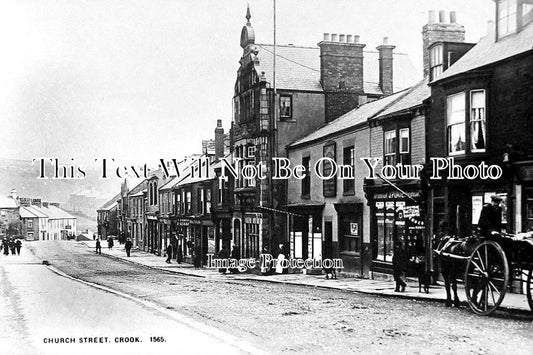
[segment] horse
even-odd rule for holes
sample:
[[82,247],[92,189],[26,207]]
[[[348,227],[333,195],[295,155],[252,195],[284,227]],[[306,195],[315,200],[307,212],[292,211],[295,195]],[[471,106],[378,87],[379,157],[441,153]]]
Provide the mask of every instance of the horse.
[[453,258],[453,255],[464,257],[468,256],[476,245],[477,237],[469,237],[462,239],[458,239],[448,235],[440,235],[434,237],[433,246],[434,244],[434,251],[440,262],[440,270],[444,280],[446,295],[446,307],[452,307],[452,296],[451,291],[453,291],[453,305],[456,307],[460,307],[460,300],[457,294],[457,279],[463,277],[466,267],[466,259]]

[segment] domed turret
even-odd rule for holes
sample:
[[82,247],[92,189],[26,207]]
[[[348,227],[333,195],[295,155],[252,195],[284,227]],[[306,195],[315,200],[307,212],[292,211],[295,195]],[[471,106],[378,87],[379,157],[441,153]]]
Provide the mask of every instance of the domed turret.
[[248,45],[256,43],[255,42],[255,34],[250,22],[251,15],[249,6],[248,4],[246,16],[247,22],[245,26],[243,26],[241,33],[240,45],[243,49],[247,47]]

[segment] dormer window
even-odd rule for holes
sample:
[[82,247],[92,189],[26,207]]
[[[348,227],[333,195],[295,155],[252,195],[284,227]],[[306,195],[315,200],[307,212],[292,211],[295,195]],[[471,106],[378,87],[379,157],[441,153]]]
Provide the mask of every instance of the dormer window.
[[433,81],[441,75],[443,71],[443,47],[442,43],[434,46],[430,50],[430,80]]
[[497,7],[497,38],[499,39],[508,35],[512,33],[516,32],[517,26],[517,0],[499,0]]
[[521,31],[525,26],[533,21],[533,0],[499,0],[497,6],[497,39],[500,39],[508,35]]

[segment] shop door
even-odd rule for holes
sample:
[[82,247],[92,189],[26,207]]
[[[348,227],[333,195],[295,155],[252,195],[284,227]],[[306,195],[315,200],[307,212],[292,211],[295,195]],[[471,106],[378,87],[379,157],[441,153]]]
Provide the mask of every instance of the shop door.
[[326,221],[324,225],[325,228],[324,233],[324,235],[323,256],[322,254],[323,259],[328,258],[333,258],[332,243],[332,222],[330,222]]

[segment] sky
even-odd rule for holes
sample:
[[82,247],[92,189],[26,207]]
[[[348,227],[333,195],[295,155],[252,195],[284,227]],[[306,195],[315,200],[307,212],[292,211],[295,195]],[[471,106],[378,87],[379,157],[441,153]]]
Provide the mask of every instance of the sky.
[[[233,90],[242,49],[239,44],[241,27],[245,24],[246,7],[249,2],[257,43],[273,43],[273,0],[23,0],[0,0],[0,41],[3,50],[0,60],[0,157],[29,160],[39,157],[56,157],[63,161],[82,163],[105,157],[126,164],[156,163],[161,158],[177,158],[201,152],[201,140],[213,138],[217,119],[221,119],[227,132],[231,124]],[[467,42],[476,42],[486,34],[487,23],[494,15],[494,2],[490,0],[277,0],[277,43],[314,46],[322,39],[324,32],[358,34],[371,51],[387,36],[395,51],[409,54],[415,66],[422,76],[422,26],[427,22],[428,10],[457,11],[457,22],[465,26]]]

